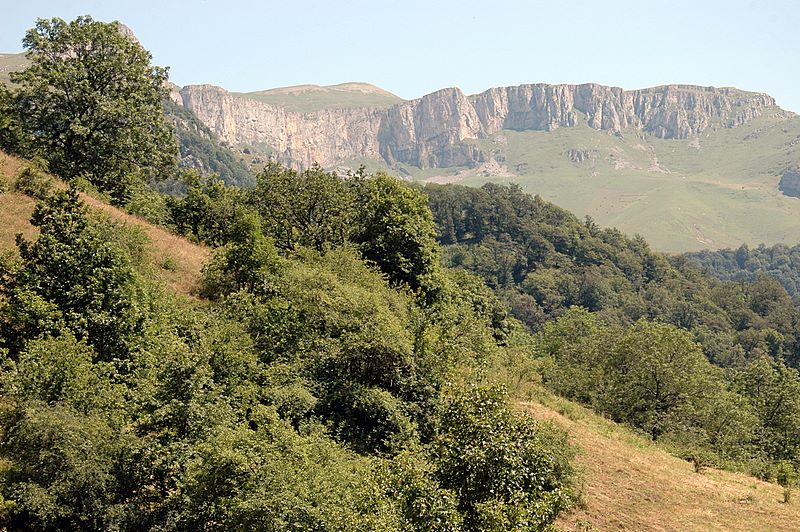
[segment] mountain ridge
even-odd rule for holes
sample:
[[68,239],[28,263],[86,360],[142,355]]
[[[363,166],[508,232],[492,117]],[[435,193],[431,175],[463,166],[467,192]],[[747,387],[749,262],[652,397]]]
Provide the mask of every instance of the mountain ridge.
[[240,161],[256,171],[268,158],[300,169],[316,164],[343,172],[364,165],[371,170],[386,170],[407,179],[478,186],[486,182],[515,183],[582,216],[646,237],[658,250],[679,252],[784,242],[795,244],[800,224],[800,201],[791,197],[791,170],[800,166],[800,117],[779,107],[770,95],[731,87],[672,84],[633,90],[593,83],[552,85],[543,83],[491,88],[470,96],[458,88],[447,88],[407,101],[357,81],[327,87],[307,85],[238,94],[213,85],[169,85],[172,102],[194,115]]
[[[188,85],[180,89],[182,104],[196,113],[201,120],[224,140],[232,144],[267,144],[276,158],[295,167],[307,167],[316,162],[324,166],[333,165],[342,160],[357,158],[379,159],[391,166],[401,163],[423,168],[474,166],[486,160],[486,155],[463,141],[486,138],[502,130],[527,131],[551,131],[558,128],[586,125],[593,129],[618,134],[630,128],[664,139],[687,139],[712,127],[735,128],[759,116],[768,108],[777,107],[774,98],[764,93],[748,92],[733,88],[719,88],[683,85],[668,85],[627,91],[620,88],[589,83],[578,85],[529,84],[489,89],[481,93],[468,96],[457,87],[445,88],[413,100],[401,101],[387,108],[369,107],[326,108],[300,112],[275,103],[267,103],[211,85]],[[314,135],[313,131],[324,132],[324,139]],[[310,136],[296,138],[301,130]]]

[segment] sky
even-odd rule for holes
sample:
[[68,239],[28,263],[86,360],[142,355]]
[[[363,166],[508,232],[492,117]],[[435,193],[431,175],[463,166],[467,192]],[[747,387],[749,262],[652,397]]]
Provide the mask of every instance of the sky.
[[482,0],[435,1],[345,0],[222,1],[200,0],[74,1],[0,0],[0,52],[22,52],[21,39],[38,17],[71,19],[87,13],[97,20],[118,20],[131,27],[145,48],[152,52],[154,64],[170,67],[170,80],[180,85],[209,83],[242,92],[307,83],[324,85],[355,81],[370,82],[409,100],[454,85],[471,95],[491,87],[534,83],[598,83],[632,89],[671,83],[734,87],[771,94],[783,108],[800,113],[800,3],[796,0],[682,0],[653,2],[601,0]]

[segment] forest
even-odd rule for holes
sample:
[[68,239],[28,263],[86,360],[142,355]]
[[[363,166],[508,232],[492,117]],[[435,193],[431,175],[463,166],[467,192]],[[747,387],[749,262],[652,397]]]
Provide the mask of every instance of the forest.
[[[11,76],[14,86],[0,89],[0,148],[31,161],[0,189],[21,191],[38,200],[31,220],[36,237],[17,236],[16,246],[0,259],[0,526],[10,530],[545,530],[582,496],[572,448],[563,430],[518,411],[510,383],[526,379],[628,426],[701,468],[712,465],[747,472],[792,488],[800,461],[800,310],[780,282],[766,274],[728,282],[710,277],[689,258],[651,251],[645,240],[605,229],[512,186],[414,185],[382,172],[353,171],[343,176],[316,166],[300,171],[269,162],[248,187],[178,166],[179,144],[164,111],[166,70],[150,66],[150,54],[109,25],[82,16],[74,21],[39,20],[24,39],[32,66]],[[89,209],[80,193],[107,201],[212,250],[197,289],[178,293],[156,279],[144,234]],[[239,171],[231,158],[219,157],[229,172]]]
[[753,281],[761,274],[765,273],[779,282],[791,297],[796,297],[800,292],[800,245],[788,246],[784,244],[778,244],[771,246],[760,245],[752,249],[744,244],[734,250],[728,249],[687,253],[686,257],[695,262],[707,274],[719,279],[729,281]]

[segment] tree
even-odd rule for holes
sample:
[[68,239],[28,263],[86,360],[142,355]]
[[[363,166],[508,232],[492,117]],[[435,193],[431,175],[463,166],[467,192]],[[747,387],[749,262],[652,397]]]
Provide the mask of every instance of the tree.
[[439,261],[435,225],[424,194],[391,176],[379,173],[367,179],[354,178],[353,185],[355,192],[355,228],[351,240],[357,244],[364,258],[376,264],[389,278],[390,282],[396,285],[407,285],[416,290],[433,289],[431,276],[436,270]]
[[80,201],[76,189],[58,193],[37,205],[30,223],[40,230],[39,238],[32,243],[18,235],[17,243],[22,260],[19,266],[3,273],[0,284],[5,300],[0,307],[0,337],[13,353],[24,347],[25,342],[43,333],[58,335],[65,329],[71,331],[78,340],[86,340],[103,360],[126,357],[136,336],[141,330],[144,317],[141,292],[137,287],[136,273],[131,260],[116,243],[112,242],[99,226],[90,222],[85,205]]
[[266,233],[275,239],[275,245],[284,250],[293,251],[299,246],[312,247],[321,253],[332,247],[341,246],[348,238],[351,203],[351,197],[344,181],[334,172],[325,172],[317,165],[300,173],[271,162],[264,171],[257,176],[257,184],[251,195],[252,201],[262,218]]
[[169,171],[175,166],[176,145],[162,111],[167,68],[150,66],[151,56],[138,42],[120,32],[119,23],[103,23],[84,15],[69,23],[59,18],[37,20],[36,26],[28,31],[23,41],[31,65],[23,71],[11,74],[12,81],[19,86],[13,92],[14,110],[32,145],[49,162],[51,170],[69,181],[82,176],[102,190],[109,192],[117,203],[124,203],[135,185]]
[[571,454],[564,435],[552,428],[541,425],[527,415],[513,412],[506,404],[505,394],[500,389],[480,387],[446,397],[439,414],[440,423],[439,432],[432,448],[432,456],[440,486],[457,494],[459,510],[464,514],[465,530],[499,531],[504,530],[545,530],[553,522],[560,511],[569,507],[573,500]]
[[241,228],[241,220],[250,211],[246,205],[246,193],[238,188],[225,186],[224,182],[215,175],[203,177],[193,170],[188,170],[183,177],[187,187],[186,196],[182,198],[167,197],[167,204],[172,222],[179,233],[192,237],[211,246],[221,246],[233,241],[237,238],[235,231]]

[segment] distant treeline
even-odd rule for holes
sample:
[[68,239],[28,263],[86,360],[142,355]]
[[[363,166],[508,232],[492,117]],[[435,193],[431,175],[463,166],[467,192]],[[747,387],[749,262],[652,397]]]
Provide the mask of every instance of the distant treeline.
[[727,249],[715,251],[704,250],[700,252],[686,253],[686,257],[696,263],[705,272],[719,279],[729,281],[754,281],[761,273],[766,273],[778,281],[792,297],[797,296],[800,291],[800,244],[791,247],[784,244],[778,244],[768,247],[762,244],[752,250],[744,243],[737,250]]

